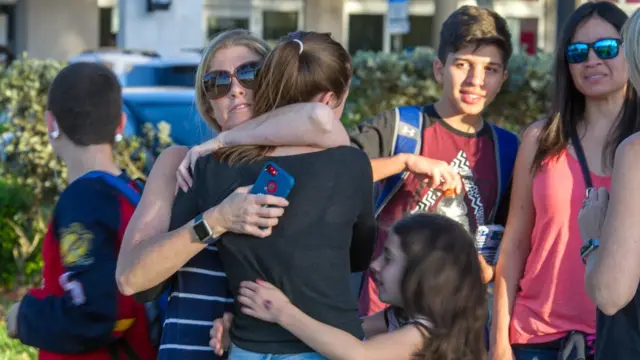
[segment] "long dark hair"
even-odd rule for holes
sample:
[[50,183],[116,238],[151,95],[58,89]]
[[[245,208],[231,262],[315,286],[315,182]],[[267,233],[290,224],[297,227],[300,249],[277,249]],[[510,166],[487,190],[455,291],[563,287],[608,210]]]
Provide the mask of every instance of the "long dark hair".
[[481,268],[473,238],[457,221],[438,214],[421,213],[406,217],[395,224],[392,231],[399,238],[402,249],[406,256],[406,268],[401,284],[404,311],[408,318],[426,317],[433,325],[425,334],[424,346],[414,355],[414,359],[447,360],[477,360],[486,358],[485,337],[485,327],[488,315],[487,292],[483,282]]
[[[283,38],[267,56],[258,75],[258,84],[254,98],[254,118],[276,109],[291,104],[311,101],[315,96],[323,92],[333,92],[339,100],[346,92],[352,76],[351,57],[341,44],[336,41],[327,33],[297,31]],[[213,154],[222,161],[231,163],[252,161],[262,158],[275,149],[271,146],[245,145],[243,146],[223,147]]]
[[[571,42],[577,28],[581,23],[590,18],[597,16],[609,23],[620,32],[628,18],[627,14],[615,5],[609,2],[594,2],[583,4],[574,11],[564,26],[562,34],[556,48],[554,72],[555,78],[555,93],[550,115],[539,136],[539,142],[531,169],[536,172],[548,157],[557,155],[569,144],[571,133],[577,131],[577,125],[582,121],[585,110],[585,96],[577,90],[570,75],[565,50]],[[603,151],[603,160],[607,167],[612,168],[616,147],[627,137],[640,129],[638,114],[640,110],[637,91],[630,82],[628,82],[623,105]],[[623,56],[621,51],[618,56]]]

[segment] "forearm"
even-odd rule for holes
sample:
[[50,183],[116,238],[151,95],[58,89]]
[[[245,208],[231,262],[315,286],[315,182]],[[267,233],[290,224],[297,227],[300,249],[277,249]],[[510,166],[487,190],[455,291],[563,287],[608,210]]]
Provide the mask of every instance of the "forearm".
[[329,148],[344,145],[348,145],[350,141],[346,131],[333,112],[332,108],[320,103],[315,102],[295,104],[283,107],[245,122],[230,130],[220,134],[220,141],[223,146],[246,145],[256,144],[277,146],[281,145],[302,146],[308,145],[323,148]]
[[402,153],[394,156],[382,158],[372,159],[371,162],[373,177],[373,181],[376,182],[399,173],[406,170],[407,166],[407,161],[411,155]]
[[[194,256],[205,248],[206,244],[199,242],[192,228],[193,220],[173,231],[157,235],[142,241],[130,248],[128,256],[118,266],[116,276],[120,290],[125,295],[131,295],[154,287],[174,274],[188,261]],[[209,222],[214,232],[214,236],[220,236],[223,232],[218,230],[214,223]]]
[[74,354],[92,351],[108,344],[111,339],[112,331],[116,314],[106,314],[108,307],[84,309],[92,305],[74,306],[67,296],[58,297],[52,296],[47,296],[41,299],[26,295],[21,302],[18,318],[18,338],[24,344],[48,351],[65,354]]
[[591,299],[599,308],[604,296],[606,295],[599,286],[596,275],[594,269],[599,257],[598,254],[599,250],[596,250],[588,257],[585,270],[585,284],[586,290],[588,295]]
[[494,284],[494,291],[493,308],[490,341],[492,346],[499,344],[509,344],[509,332],[512,310],[519,281],[523,272],[526,255],[522,256],[518,251],[514,253],[505,255],[500,258],[496,267],[496,272]]
[[367,358],[362,341],[343,331],[320,322],[307,315],[293,305],[289,305],[284,310],[279,324],[316,351],[328,358],[338,360],[363,360]]
[[[620,266],[609,267],[604,264],[605,260],[601,253],[601,249],[597,249],[588,257],[585,274],[585,284],[587,293],[591,299],[602,312],[607,315],[612,316],[627,305],[631,301],[633,296],[636,292],[637,286],[631,291],[625,288],[621,288],[617,281],[611,281],[622,276]],[[613,271],[607,271],[609,269]]]

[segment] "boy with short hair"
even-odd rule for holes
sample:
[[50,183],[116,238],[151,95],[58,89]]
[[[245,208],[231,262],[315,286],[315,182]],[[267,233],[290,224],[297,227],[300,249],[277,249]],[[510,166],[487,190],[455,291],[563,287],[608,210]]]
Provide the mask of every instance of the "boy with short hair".
[[[352,141],[373,159],[391,157],[397,159],[376,170],[386,175],[397,174],[398,164],[409,172],[403,180],[388,178],[382,188],[377,210],[380,227],[375,256],[379,255],[387,235],[387,229],[405,214],[424,211],[438,212],[455,218],[477,237],[483,270],[485,283],[492,280],[498,241],[488,241],[486,235],[498,240],[501,234],[495,224],[504,225],[508,206],[500,202],[508,202],[508,188],[519,142],[516,135],[484,121],[481,113],[499,92],[508,75],[505,68],[512,53],[511,37],[505,20],[491,10],[474,6],[464,6],[452,13],[444,23],[440,35],[440,45],[433,68],[436,79],[443,89],[441,97],[436,103],[420,107],[420,114],[407,114],[408,122],[400,119],[406,109],[401,108],[383,112],[372,121],[359,126],[351,135]],[[458,197],[428,186],[419,176],[434,160],[445,163],[459,173],[462,179],[464,191]],[[377,298],[377,285],[369,272],[365,278],[360,304],[362,313],[368,316],[387,307]],[[422,146],[415,146],[409,155],[404,151],[398,153],[398,143],[404,139],[412,139]],[[412,116],[418,119],[416,128],[409,125]]]
[[[121,240],[135,206],[121,189],[137,193],[142,190],[115,164],[112,154],[114,139],[122,133],[126,119],[122,112],[121,86],[109,68],[93,63],[76,63],[66,67],[56,76],[49,90],[47,110],[45,116],[49,129],[50,141],[56,153],[65,163],[68,169],[69,185],[60,196],[43,243],[43,287],[32,290],[18,303],[12,307],[7,317],[8,334],[26,344],[40,349],[39,359],[116,359],[123,358],[155,359],[158,353],[151,343],[145,306],[119,293],[115,278],[116,263]],[[123,187],[113,186],[119,182]]]

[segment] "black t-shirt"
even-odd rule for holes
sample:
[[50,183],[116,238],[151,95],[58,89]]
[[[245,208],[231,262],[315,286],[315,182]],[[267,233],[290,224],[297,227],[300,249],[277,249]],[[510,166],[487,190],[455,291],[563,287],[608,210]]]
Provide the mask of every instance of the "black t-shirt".
[[[194,170],[194,186],[183,196],[177,196],[171,219],[179,219],[185,223],[200,213],[218,204],[238,187],[254,184],[266,160],[274,162],[294,177],[295,185],[289,196],[289,204],[271,236],[263,239],[241,234],[227,233],[216,243],[232,291],[236,297],[240,281],[262,279],[270,282],[283,291],[295,305],[308,315],[321,322],[341,329],[359,338],[364,336],[357,310],[357,302],[350,285],[350,271],[363,271],[369,265],[373,251],[375,234],[372,193],[372,169],[366,154],[360,150],[347,146],[310,153],[278,157],[268,157],[259,161],[231,166],[210,156],[199,159]],[[231,334],[232,343],[243,349],[261,353],[287,354],[314,351],[278,325],[261,321],[241,313],[236,304]]]
[[640,298],[638,290],[633,299],[629,304],[612,316],[607,316],[599,310],[597,311],[596,342],[596,360],[623,359],[640,359]]

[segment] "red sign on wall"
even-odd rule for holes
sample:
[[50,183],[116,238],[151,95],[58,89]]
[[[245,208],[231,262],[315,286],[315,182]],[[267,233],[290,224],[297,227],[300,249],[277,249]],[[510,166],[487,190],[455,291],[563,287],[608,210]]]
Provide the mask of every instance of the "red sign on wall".
[[531,31],[521,31],[520,38],[520,42],[526,49],[526,53],[532,55],[536,54],[537,47],[536,36],[535,32]]

